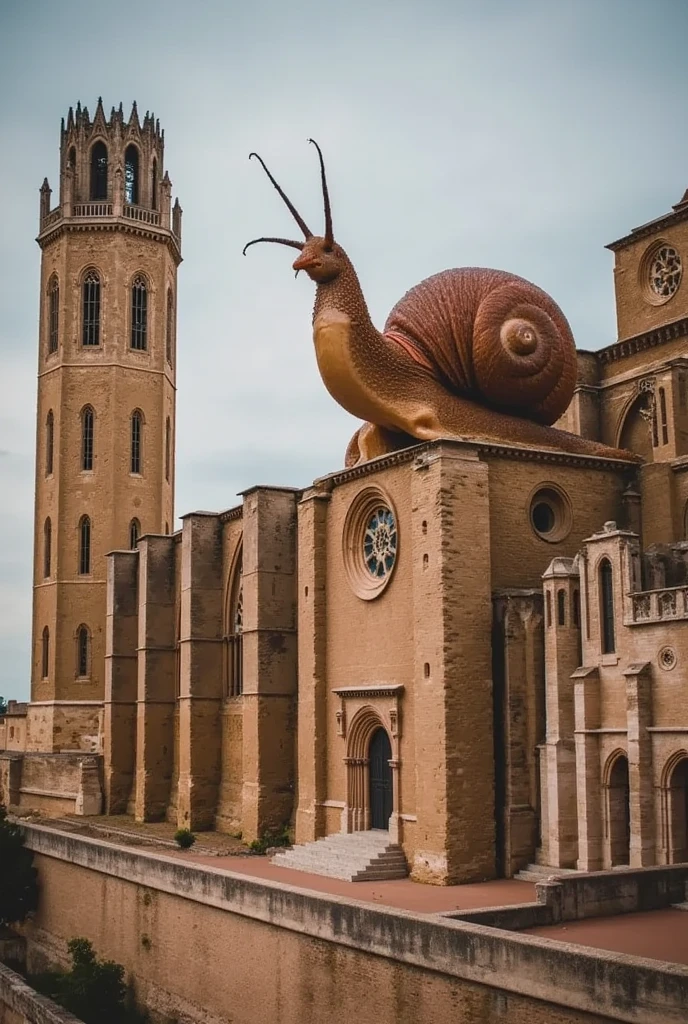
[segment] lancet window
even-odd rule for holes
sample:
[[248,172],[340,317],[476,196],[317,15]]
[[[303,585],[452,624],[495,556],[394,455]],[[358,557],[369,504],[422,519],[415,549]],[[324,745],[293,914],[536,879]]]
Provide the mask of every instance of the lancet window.
[[107,200],[108,173],[108,153],[105,144],[101,141],[94,143],[91,152],[91,166],[90,197],[92,201]]
[[139,155],[137,147],[133,145],[129,145],[125,152],[125,169],[124,174],[125,202],[136,206],[139,202]]
[[48,291],[48,349],[49,353],[53,353],[58,350],[59,336],[59,284],[57,276],[53,275],[50,280]]
[[100,342],[100,278],[96,271],[90,270],[83,280],[82,305],[82,318],[83,322],[82,333],[82,342],[84,346],[98,346]]
[[145,351],[147,347],[147,289],[145,279],[139,274],[133,281],[131,292],[131,349]]

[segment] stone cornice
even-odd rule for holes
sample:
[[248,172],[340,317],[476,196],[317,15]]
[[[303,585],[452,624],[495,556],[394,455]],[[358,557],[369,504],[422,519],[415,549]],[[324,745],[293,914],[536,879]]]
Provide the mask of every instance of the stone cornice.
[[617,240],[604,247],[614,252],[638,240],[656,233],[666,228],[682,222],[688,219],[688,204],[681,203],[672,211],[654,220],[635,228],[628,234]]
[[239,520],[243,518],[243,505],[239,505],[223,511],[219,513],[219,518],[221,523]]
[[42,250],[63,234],[69,232],[118,231],[146,238],[166,244],[177,266],[183,261],[179,245],[174,235],[169,229],[158,227],[128,218],[109,216],[100,218],[63,218],[39,233],[36,240]]
[[314,486],[318,488],[329,489],[376,472],[416,460],[419,468],[425,468],[443,446],[453,452],[462,451],[469,455],[475,452],[479,458],[486,456],[516,461],[526,461],[565,465],[604,470],[624,471],[631,466],[635,467],[639,464],[633,459],[624,460],[599,456],[585,456],[534,448],[517,447],[495,442],[443,438],[428,442],[423,442],[402,450],[381,456],[351,468],[342,470],[316,480]]
[[404,684],[363,684],[359,686],[351,686],[335,688],[331,691],[342,699],[351,698],[398,697],[404,692]]
[[688,317],[684,317],[662,326],[619,341],[598,351],[596,355],[599,362],[604,365],[609,364],[637,353],[650,349],[681,337],[688,337]]

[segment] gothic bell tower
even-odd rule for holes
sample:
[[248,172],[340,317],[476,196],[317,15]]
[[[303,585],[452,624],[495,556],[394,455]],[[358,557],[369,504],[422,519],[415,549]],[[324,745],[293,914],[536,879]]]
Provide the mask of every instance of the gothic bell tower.
[[46,178],[40,191],[40,227],[37,241],[41,249],[31,702],[28,724],[28,750],[96,750],[104,688],[107,551],[135,546],[141,534],[169,533],[173,526],[177,278],[181,255],[181,209],[177,200],[171,208],[171,182],[164,168],[164,134],[152,114],[140,121],[135,103],[127,122],[121,106],[106,119],[100,98],[93,119],[79,103],[61,127],[59,203],[51,209],[51,191]]

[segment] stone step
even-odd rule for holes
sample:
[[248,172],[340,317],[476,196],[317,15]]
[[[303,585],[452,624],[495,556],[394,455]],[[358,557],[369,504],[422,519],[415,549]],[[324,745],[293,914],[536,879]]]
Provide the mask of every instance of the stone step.
[[366,831],[348,834],[338,833],[313,842],[275,853],[271,861],[277,866],[353,881],[394,879],[406,877],[408,870],[402,848],[391,842],[387,832]]
[[374,859],[366,860],[358,860],[330,859],[303,854],[293,857],[285,855],[273,858],[273,862],[276,866],[287,867],[299,870],[307,870],[313,873],[335,871],[350,875],[365,871],[372,871],[381,874],[392,872],[396,873],[400,872],[404,875],[408,874],[405,859],[383,860]]
[[538,864],[529,864],[512,877],[516,880],[521,881],[538,882],[543,881],[553,876],[557,876],[580,873],[576,869],[568,868],[562,868]]

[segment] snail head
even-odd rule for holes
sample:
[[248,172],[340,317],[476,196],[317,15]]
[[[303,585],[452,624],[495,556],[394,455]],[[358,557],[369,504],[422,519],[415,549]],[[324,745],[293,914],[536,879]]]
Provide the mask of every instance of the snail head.
[[333,280],[342,270],[346,259],[343,250],[334,242],[330,203],[323,157],[320,148],[314,139],[307,140],[316,147],[320,164],[325,220],[325,236],[315,236],[277,182],[260,156],[253,151],[249,156],[258,160],[299,226],[305,237],[305,242],[279,237],[260,237],[249,242],[244,248],[243,253],[251,246],[260,242],[269,242],[285,245],[300,250],[301,255],[294,261],[293,268],[297,273],[303,269],[313,280],[321,284]]

